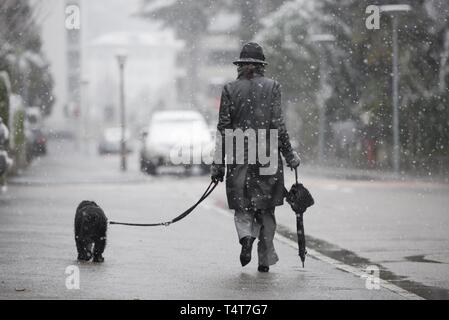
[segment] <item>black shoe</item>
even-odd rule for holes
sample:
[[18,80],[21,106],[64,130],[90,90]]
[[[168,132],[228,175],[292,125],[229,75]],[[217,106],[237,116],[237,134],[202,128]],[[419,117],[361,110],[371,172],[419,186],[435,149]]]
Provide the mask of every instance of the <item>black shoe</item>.
[[102,255],[100,254],[96,255],[94,255],[93,262],[100,263],[104,262],[104,259]]
[[241,254],[240,255],[240,259],[242,266],[246,266],[251,260],[251,258],[252,246],[255,239],[254,237],[245,237],[240,240],[240,242],[242,246]]
[[78,261],[81,261],[86,262],[90,260],[90,257],[86,256],[88,255],[83,254],[79,254],[77,258]]
[[92,257],[92,255],[90,251],[86,250],[84,250],[84,251],[78,254],[78,261],[86,261],[84,262],[90,261],[90,260]]
[[270,267],[266,266],[259,265],[258,267],[258,271],[264,273],[269,272],[269,268]]

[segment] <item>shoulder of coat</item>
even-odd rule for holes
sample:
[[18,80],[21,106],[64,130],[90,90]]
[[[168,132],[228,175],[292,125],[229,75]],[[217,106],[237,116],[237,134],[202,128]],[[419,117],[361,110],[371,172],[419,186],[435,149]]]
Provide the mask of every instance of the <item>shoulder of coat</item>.
[[264,82],[269,84],[269,87],[271,87],[273,91],[276,90],[280,90],[281,88],[281,87],[280,83],[276,80],[269,78],[264,77],[263,80]]
[[264,82],[272,84],[275,87],[280,87],[280,83],[276,80],[269,78],[268,78],[264,76],[264,77],[259,78]]
[[229,93],[227,94],[231,94],[232,91],[235,86],[239,81],[240,80],[236,80],[229,82],[224,85],[223,87],[223,91]]
[[230,89],[228,88],[232,87],[237,84],[240,80],[238,79],[236,80],[234,80],[229,82],[224,85],[224,88]]

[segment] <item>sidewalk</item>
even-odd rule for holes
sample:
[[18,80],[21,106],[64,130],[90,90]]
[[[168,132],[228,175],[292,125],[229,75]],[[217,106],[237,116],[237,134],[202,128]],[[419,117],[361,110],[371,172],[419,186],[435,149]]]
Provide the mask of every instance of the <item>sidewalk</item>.
[[345,167],[329,166],[321,166],[310,164],[305,164],[300,166],[299,170],[302,175],[311,176],[317,176],[336,179],[357,180],[367,180],[390,181],[412,181],[419,182],[417,181],[436,183],[449,184],[449,177],[445,176],[435,176],[429,175],[425,177],[421,176],[416,176],[410,173],[405,173],[397,174],[390,170],[368,169],[361,169]]

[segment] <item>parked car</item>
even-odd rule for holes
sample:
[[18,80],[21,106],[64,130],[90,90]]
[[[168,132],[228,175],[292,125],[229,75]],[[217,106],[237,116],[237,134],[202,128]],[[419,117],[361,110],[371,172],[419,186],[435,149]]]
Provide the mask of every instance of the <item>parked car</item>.
[[[161,111],[154,113],[149,125],[143,134],[142,146],[140,154],[140,166],[142,171],[151,174],[156,174],[159,166],[184,166],[189,174],[195,166],[200,168],[202,172],[209,172],[209,167],[203,160],[202,155],[210,153],[213,149],[213,140],[204,117],[199,112],[183,110],[175,110],[171,111]],[[189,153],[187,161],[180,160],[185,153]],[[173,161],[175,157],[177,161]]]
[[[122,131],[121,127],[112,127],[104,130],[101,136],[98,146],[98,151],[100,155],[109,154],[117,154],[121,152],[121,137]],[[125,134],[126,152],[128,153],[132,152],[132,148],[130,142],[131,135],[129,130],[125,130]]]
[[30,161],[35,157],[45,155],[47,152],[47,133],[44,127],[43,117],[41,113],[40,108],[36,107],[30,107],[26,109],[25,117],[26,115],[25,122],[26,152],[28,162]]
[[33,128],[28,130],[27,131],[27,154],[31,157],[39,156],[47,154],[47,135],[44,129],[42,128]]

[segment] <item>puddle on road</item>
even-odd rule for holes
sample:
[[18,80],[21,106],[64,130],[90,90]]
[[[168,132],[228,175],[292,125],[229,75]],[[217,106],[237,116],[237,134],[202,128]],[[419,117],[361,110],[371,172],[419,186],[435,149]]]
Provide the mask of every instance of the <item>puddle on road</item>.
[[[428,286],[421,283],[410,280],[403,276],[397,275],[378,263],[374,263],[368,259],[360,256],[353,252],[339,247],[326,241],[322,240],[306,235],[306,243],[309,248],[313,249],[322,254],[348,265],[361,269],[365,269],[368,265],[377,265],[381,271],[381,278],[403,289],[413,293],[426,299],[439,300],[445,300],[449,299],[449,290],[443,288],[432,286]],[[278,225],[277,228],[277,232],[285,237],[297,242],[297,237],[295,232],[293,232],[282,226]],[[406,257],[407,260],[415,262],[438,263],[442,263],[437,261],[425,259],[423,254],[422,256],[414,256]]]
[[404,258],[407,260],[413,262],[430,263],[439,264],[443,264],[443,262],[433,260],[425,258],[425,255],[417,255],[413,256],[408,256]]

